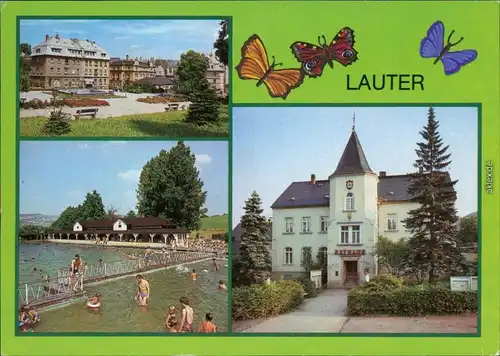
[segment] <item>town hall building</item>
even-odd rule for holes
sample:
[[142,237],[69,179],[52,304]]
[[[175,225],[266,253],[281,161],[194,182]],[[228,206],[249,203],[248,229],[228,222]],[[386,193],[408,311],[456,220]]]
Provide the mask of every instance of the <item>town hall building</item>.
[[327,256],[327,266],[323,281],[329,287],[346,287],[355,285],[364,279],[365,269],[373,276],[378,273],[377,259],[372,253],[378,236],[382,235],[394,241],[409,236],[403,223],[409,211],[418,207],[418,203],[412,202],[408,190],[410,183],[410,175],[389,175],[383,171],[378,173],[373,172],[366,158],[354,127],[335,171],[326,180],[318,180],[313,173],[308,181],[292,182],[271,207],[273,211],[272,238],[272,263],[273,277],[294,278],[304,274],[305,270],[301,265],[304,249],[311,248],[314,261],[320,252]]

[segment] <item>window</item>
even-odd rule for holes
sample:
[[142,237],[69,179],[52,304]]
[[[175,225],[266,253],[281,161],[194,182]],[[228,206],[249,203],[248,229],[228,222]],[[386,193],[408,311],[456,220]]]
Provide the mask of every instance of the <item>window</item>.
[[397,230],[397,218],[396,214],[387,214],[387,230],[388,230],[392,231]]
[[286,233],[293,233],[294,231],[294,223],[293,218],[289,217],[288,217],[286,218],[285,219],[285,229]]
[[352,236],[351,240],[353,244],[360,244],[360,226],[358,225],[351,227],[352,235]]
[[121,221],[119,221],[117,226],[119,227],[117,228],[122,228],[122,224]]
[[312,260],[313,258],[311,250],[311,247],[302,247],[301,254],[301,263],[303,263],[311,257]]
[[355,210],[355,202],[354,195],[352,192],[348,192],[346,196],[346,211]]
[[320,247],[318,251],[318,262],[319,262],[321,266],[326,266],[328,261],[328,252],[327,247]]
[[285,247],[285,264],[292,264],[293,262],[293,249],[291,247],[287,247],[286,249]]
[[328,226],[329,217],[327,216],[322,216],[320,219],[320,231],[323,232],[327,232]]
[[303,217],[302,220],[302,231],[303,233],[307,233],[311,232],[311,218],[309,217]]
[[341,244],[348,244],[349,242],[349,227],[347,226],[341,226]]
[[344,225],[346,226],[341,226],[340,237],[340,244],[360,244],[361,242],[360,225],[348,225],[350,226]]

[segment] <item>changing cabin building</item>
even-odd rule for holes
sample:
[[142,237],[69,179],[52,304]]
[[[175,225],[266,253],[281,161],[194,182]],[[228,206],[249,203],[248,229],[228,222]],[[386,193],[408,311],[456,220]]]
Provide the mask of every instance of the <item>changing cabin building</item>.
[[31,66],[30,79],[32,89],[71,89],[88,88],[101,89],[105,90],[109,88],[109,62],[110,58],[108,52],[93,41],[73,38],[63,38],[58,35],[50,36],[47,33],[43,42],[33,47],[30,60]]
[[292,182],[271,207],[273,212],[272,239],[272,268],[274,277],[293,278],[306,273],[301,264],[305,248],[311,248],[313,261],[317,259],[318,252],[326,257],[327,266],[323,273],[323,282],[329,287],[350,287],[358,284],[364,280],[364,271],[368,270],[371,275],[376,275],[378,271],[377,259],[373,252],[377,237],[381,235],[395,241],[409,235],[402,221],[406,218],[409,211],[418,207],[418,203],[412,201],[408,191],[411,175],[388,175],[383,170],[378,174],[374,173],[369,165],[354,127],[336,169],[326,180],[317,180],[313,173],[309,181]]
[[74,224],[72,230],[63,230],[57,231],[49,236],[49,239],[63,239],[90,240],[98,238],[105,238],[109,241],[155,243],[166,244],[178,247],[188,247],[189,230],[184,229],[179,227],[171,221],[151,216],[146,217],[122,218],[78,221]]

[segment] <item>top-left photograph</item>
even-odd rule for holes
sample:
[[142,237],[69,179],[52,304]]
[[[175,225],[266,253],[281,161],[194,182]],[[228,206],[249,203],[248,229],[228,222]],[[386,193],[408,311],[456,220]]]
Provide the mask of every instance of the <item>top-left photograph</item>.
[[229,49],[231,26],[229,18],[140,19],[136,18],[83,19],[79,18],[18,18],[19,67],[19,132],[21,137],[158,137],[173,138],[228,137],[230,114],[228,108],[230,93]]

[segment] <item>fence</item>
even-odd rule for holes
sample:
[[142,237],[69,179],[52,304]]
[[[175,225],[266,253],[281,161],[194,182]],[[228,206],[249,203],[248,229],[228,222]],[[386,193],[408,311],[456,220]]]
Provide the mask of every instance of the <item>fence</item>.
[[19,285],[19,302],[23,305],[38,303],[49,302],[58,299],[67,299],[76,294],[82,292],[85,284],[151,270],[178,264],[200,260],[212,257],[213,253],[207,252],[185,251],[172,251],[165,253],[153,253],[148,257],[142,257],[109,263],[104,263],[92,265],[84,265],[79,274],[71,275],[67,269],[57,271],[57,276],[53,278],[45,278],[44,282],[38,282],[24,283]]

